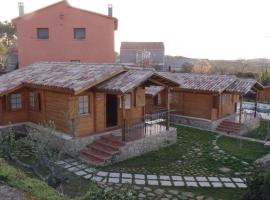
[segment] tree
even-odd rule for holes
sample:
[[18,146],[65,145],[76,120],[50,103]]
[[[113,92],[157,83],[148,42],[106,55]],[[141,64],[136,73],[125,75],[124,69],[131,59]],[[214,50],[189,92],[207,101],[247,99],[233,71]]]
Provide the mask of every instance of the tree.
[[238,60],[239,62],[240,68],[240,72],[243,73],[245,73],[247,70],[248,64],[248,60],[244,59],[240,59]]
[[0,41],[7,49],[12,46],[13,43],[15,38],[16,38],[16,30],[14,26],[9,22],[7,21],[3,21],[5,22],[0,22]]
[[[34,129],[29,130],[26,136],[22,137],[15,134],[14,130],[11,127],[7,132],[0,134],[0,150],[6,158],[31,171],[39,178],[44,181],[50,186],[54,188],[57,188],[67,181],[67,178],[60,175],[60,172],[55,163],[61,159],[65,152],[65,148],[64,141],[54,135],[54,125],[52,122],[48,122],[43,128],[38,130]],[[29,154],[31,155],[31,160],[24,159],[20,156],[20,152],[24,149],[27,149]]]

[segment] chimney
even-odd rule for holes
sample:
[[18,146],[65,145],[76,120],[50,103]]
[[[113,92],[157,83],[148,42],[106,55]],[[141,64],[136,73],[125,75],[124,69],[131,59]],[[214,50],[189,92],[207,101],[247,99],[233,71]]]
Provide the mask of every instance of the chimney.
[[113,6],[114,5],[110,4],[108,6],[108,16],[112,17],[113,15]]
[[19,16],[25,15],[24,14],[24,3],[23,2],[19,2],[18,4],[19,12]]

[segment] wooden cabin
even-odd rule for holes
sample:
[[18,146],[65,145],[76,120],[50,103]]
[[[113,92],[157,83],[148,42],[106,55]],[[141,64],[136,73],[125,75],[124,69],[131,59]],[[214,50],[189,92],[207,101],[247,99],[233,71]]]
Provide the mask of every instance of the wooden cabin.
[[270,86],[265,86],[264,90],[258,92],[257,95],[257,101],[260,102],[265,103],[269,103],[270,101]]
[[[180,115],[184,116],[204,119],[213,121],[237,113],[237,103],[242,101],[245,94],[251,90],[256,92],[262,90],[263,86],[255,80],[249,79],[240,79],[230,75],[210,75],[186,73],[182,73],[160,72],[161,75],[167,78],[178,82],[180,86],[172,89],[171,91],[170,106],[174,113]],[[152,109],[154,100],[161,98],[158,102],[166,102],[166,98],[162,94],[162,90],[158,90],[158,87],[152,87],[146,89],[146,94],[149,99],[146,106]],[[165,108],[164,104],[160,104],[162,109]]]
[[86,136],[103,132],[114,129],[121,128],[124,122],[132,123],[135,120],[144,120],[145,106],[145,86],[154,85],[160,85],[170,87],[174,87],[179,84],[166,78],[149,69],[135,68],[131,69],[120,65],[98,65],[78,63],[52,62],[41,62],[22,69],[16,70],[7,74],[0,76],[0,125],[5,125],[10,123],[29,122],[39,123],[50,120],[54,122],[56,130],[73,135],[77,137]]

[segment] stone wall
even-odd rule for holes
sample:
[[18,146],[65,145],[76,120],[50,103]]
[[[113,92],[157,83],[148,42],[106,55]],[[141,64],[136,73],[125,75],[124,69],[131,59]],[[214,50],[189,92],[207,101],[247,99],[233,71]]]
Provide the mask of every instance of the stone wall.
[[148,152],[154,151],[159,149],[173,144],[176,143],[177,139],[177,131],[174,127],[169,129],[171,130],[163,132],[159,134],[150,136],[137,140],[129,142],[127,142],[125,146],[120,149],[120,153],[116,154],[113,158],[111,162],[113,163],[125,160],[134,157],[139,156]]

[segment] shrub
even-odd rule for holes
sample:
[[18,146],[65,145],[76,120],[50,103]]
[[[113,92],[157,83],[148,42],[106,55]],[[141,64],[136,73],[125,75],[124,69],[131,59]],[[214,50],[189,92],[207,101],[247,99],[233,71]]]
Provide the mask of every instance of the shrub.
[[258,168],[254,173],[247,181],[248,189],[244,196],[243,195],[243,200],[270,200],[270,170],[268,169]]

